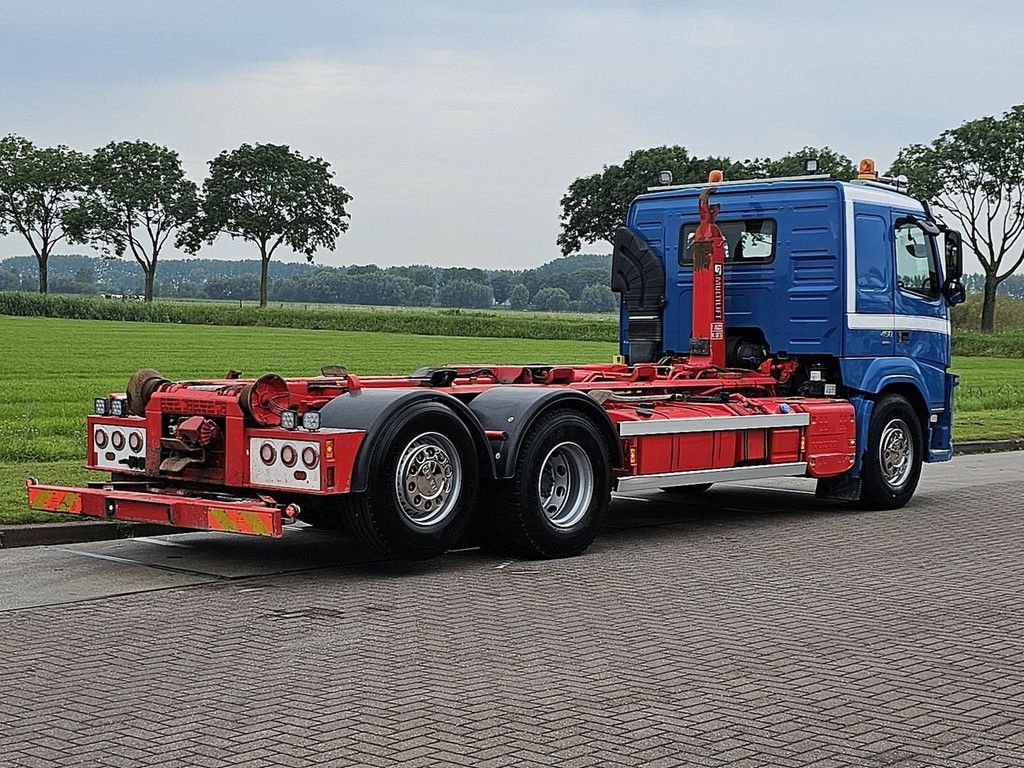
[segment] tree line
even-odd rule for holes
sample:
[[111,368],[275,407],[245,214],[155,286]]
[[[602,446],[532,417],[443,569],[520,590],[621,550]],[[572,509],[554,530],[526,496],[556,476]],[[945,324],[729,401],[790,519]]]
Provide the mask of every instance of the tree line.
[[[382,267],[375,265],[328,266],[298,262],[273,261],[269,269],[269,300],[275,302],[320,303],[461,308],[489,308],[497,304],[514,309],[600,313],[617,312],[617,296],[610,291],[610,255],[576,254],[527,270],[488,270],[476,268],[442,268],[425,265]],[[174,299],[204,298],[239,301],[257,301],[260,292],[259,261],[250,260],[231,261],[195,258],[167,260],[161,264],[160,275],[153,285],[155,297]],[[83,255],[57,255],[50,259],[51,290],[59,293],[133,295],[143,287],[138,270],[125,261],[101,259]],[[34,258],[25,256],[0,260],[0,290],[30,290],[37,276]]]
[[63,146],[40,147],[23,137],[12,134],[0,139],[0,234],[15,234],[25,239],[37,262],[39,292],[48,292],[48,265],[55,248],[62,243],[89,244],[107,256],[120,257],[130,253],[144,274],[144,300],[152,301],[159,257],[169,242],[193,255],[222,234],[253,243],[259,253],[261,266],[260,295],[261,307],[267,303],[269,261],[282,246],[311,258],[319,248],[333,250],[340,235],[349,228],[346,206],[352,198],[334,179],[329,163],[320,158],[303,156],[286,145],[246,144],[222,152],[209,162],[209,173],[200,187],[185,176],[177,151],[143,140],[112,142],[88,155]]
[[[21,136],[0,138],[0,234],[21,235],[37,260],[39,290],[46,293],[48,260],[58,243],[88,243],[110,257],[130,253],[143,271],[145,300],[154,297],[158,259],[168,241],[192,255],[222,234],[253,243],[259,254],[259,300],[264,307],[270,295],[270,260],[283,248],[305,255],[309,262],[319,248],[332,250],[348,227],[350,194],[336,182],[329,164],[320,158],[303,156],[286,145],[248,144],[223,152],[209,162],[209,174],[200,187],[185,177],[176,151],[144,141],[113,142],[88,155],[63,147],[38,147]],[[995,117],[983,117],[944,131],[930,143],[903,146],[888,173],[905,177],[909,191],[934,206],[960,233],[983,269],[981,329],[994,329],[996,292],[1024,264],[1024,104]],[[727,179],[801,176],[812,159],[817,171],[845,181],[857,174],[850,158],[828,147],[806,147],[779,157],[736,160],[727,156],[698,156],[679,145],[636,150],[623,161],[572,181],[561,200],[561,229],[556,241],[563,254],[577,254],[586,243],[609,243],[624,219],[630,202],[669,171],[675,184],[705,182],[711,169],[722,169]],[[582,304],[606,305],[607,274],[575,291],[560,285],[533,286],[525,279],[506,287],[467,275],[432,285],[388,270],[376,275],[369,266],[323,270],[285,280],[272,291],[283,300],[367,302],[363,297],[375,296],[378,303],[490,306],[492,302],[557,309]],[[253,277],[239,277],[231,285],[215,283],[197,290],[251,295]]]

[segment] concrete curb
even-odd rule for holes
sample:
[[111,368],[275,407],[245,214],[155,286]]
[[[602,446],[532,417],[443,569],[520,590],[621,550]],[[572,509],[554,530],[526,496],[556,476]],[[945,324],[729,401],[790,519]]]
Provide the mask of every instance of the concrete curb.
[[1024,438],[1012,438],[1001,440],[987,440],[967,441],[955,443],[954,448],[954,455],[970,455],[986,453],[1004,452],[1024,450]]
[[92,522],[48,523],[0,526],[0,549],[34,546],[65,544],[178,533],[183,532],[183,529],[153,524],[96,521]]

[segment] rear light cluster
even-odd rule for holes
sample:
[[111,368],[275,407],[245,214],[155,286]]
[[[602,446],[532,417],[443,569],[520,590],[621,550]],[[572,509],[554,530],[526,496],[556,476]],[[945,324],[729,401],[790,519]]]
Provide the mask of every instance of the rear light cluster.
[[100,423],[92,425],[92,445],[95,451],[95,467],[117,472],[143,471],[145,467],[145,432],[143,426],[131,426],[127,424],[114,424]]
[[265,437],[253,437],[250,442],[250,482],[256,485],[313,490],[321,490],[320,474],[321,448],[319,443],[290,439],[281,439]]
[[[271,442],[264,442],[260,447],[259,456],[264,465],[272,466],[279,461],[286,467],[294,467],[298,462],[300,454],[297,448],[289,442],[280,447],[280,452]],[[301,456],[302,464],[309,470],[315,469],[319,463],[319,452],[316,445],[307,445],[301,449]]]

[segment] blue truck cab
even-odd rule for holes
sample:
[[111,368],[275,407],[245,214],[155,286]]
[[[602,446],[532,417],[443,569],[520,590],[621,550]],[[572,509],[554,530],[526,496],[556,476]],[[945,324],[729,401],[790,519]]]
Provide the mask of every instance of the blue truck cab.
[[[886,394],[898,394],[912,405],[922,431],[924,461],[942,461],[951,458],[952,400],[957,377],[950,372],[950,306],[963,298],[960,236],[935,221],[927,205],[887,184],[874,181],[845,182],[818,176],[717,184],[711,200],[720,207],[716,218],[725,240],[725,314],[727,366],[756,368],[770,358],[798,363],[790,385],[794,394],[845,397],[855,404],[859,460],[845,481],[858,479],[873,407]],[[613,257],[613,288],[622,294],[621,354],[634,363],[689,351],[693,289],[691,242],[698,222],[698,196],[705,185],[654,188],[633,200]],[[640,241],[640,251],[625,259],[629,238]],[[642,280],[630,279],[622,271],[646,272]]]

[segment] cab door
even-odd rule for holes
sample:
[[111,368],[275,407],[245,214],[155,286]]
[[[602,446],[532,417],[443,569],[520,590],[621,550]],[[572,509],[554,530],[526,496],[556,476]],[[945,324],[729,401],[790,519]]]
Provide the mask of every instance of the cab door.
[[948,311],[941,289],[942,276],[934,237],[926,233],[913,219],[905,215],[893,214],[894,265],[895,269],[894,318],[895,354],[911,358],[918,364],[924,376],[930,404],[936,408],[944,403],[945,372],[950,362],[950,345]]
[[894,274],[892,252],[892,223],[889,209],[878,205],[858,204],[855,209],[854,227],[855,249],[845,257],[855,260],[854,269],[855,282],[852,287],[854,294],[853,313],[847,320],[850,329],[846,332],[845,353],[849,357],[876,358],[894,355]]

